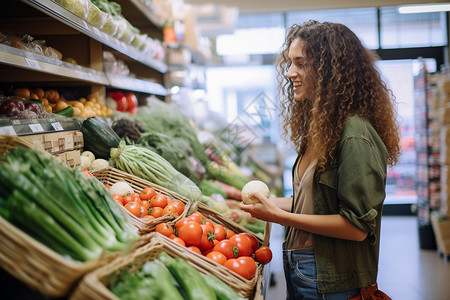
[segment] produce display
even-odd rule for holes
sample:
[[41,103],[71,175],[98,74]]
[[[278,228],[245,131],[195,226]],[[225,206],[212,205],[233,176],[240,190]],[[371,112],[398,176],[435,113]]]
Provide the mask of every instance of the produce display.
[[173,300],[182,299],[190,299],[195,300],[202,299],[209,300],[220,299],[237,300],[244,299],[230,287],[225,283],[212,274],[202,274],[184,260],[177,257],[173,258],[164,252],[160,252],[159,256],[155,259],[147,262],[137,270],[133,271],[127,269],[111,277],[109,286],[111,291],[121,299],[136,299],[136,297],[147,299],[169,299]]
[[[5,70],[24,68],[21,72],[13,72],[16,83],[5,82],[0,90],[0,115],[4,137],[14,133],[14,138],[1,140],[12,142],[23,139],[27,148],[14,147],[5,142],[0,159],[0,218],[5,228],[0,249],[0,267],[34,291],[45,297],[61,297],[69,299],[86,276],[104,267],[111,267],[131,257],[138,258],[130,268],[116,273],[109,282],[102,281],[119,299],[135,299],[140,296],[147,299],[241,299],[254,296],[256,283],[260,286],[263,266],[271,261],[271,249],[261,244],[265,222],[257,220],[240,210],[235,203],[242,200],[241,189],[254,178],[243,173],[227,152],[214,143],[201,144],[196,126],[177,106],[149,97],[144,91],[135,92],[122,77],[135,78],[128,66],[118,73],[119,58],[115,67],[107,61],[108,51],[103,52],[103,72],[110,85],[94,82],[95,72],[82,67],[67,65],[78,63],[51,46],[50,41],[62,49],[67,37],[60,39],[42,26],[38,36],[1,30],[0,43],[6,54],[19,58],[21,65],[8,65]],[[164,60],[164,50],[160,42],[144,34],[124,17],[120,3],[104,0],[52,0],[58,4],[40,2],[48,11],[37,11],[36,15],[57,22],[62,18],[80,25],[82,29],[67,23],[71,28],[64,36],[78,30],[89,45],[89,50],[78,54],[80,62],[99,63],[100,45],[108,43],[127,62],[131,59],[145,67],[135,67],[139,71],[153,68],[136,59],[135,54],[158,60]],[[157,257],[141,261],[143,248],[154,245],[149,237],[153,235],[165,239],[169,247],[180,248],[182,252],[163,252]],[[64,75],[47,68],[48,64],[64,68]],[[164,63],[156,62],[155,70],[164,74]],[[212,207],[210,220],[197,210],[203,211]],[[19,9],[30,4],[26,1],[13,5]],[[27,255],[18,261],[15,253]],[[20,80],[15,79],[26,73],[31,75]],[[11,28],[23,28],[17,21]],[[128,15],[134,15],[139,9],[134,8]],[[26,21],[23,31],[32,23]],[[62,161],[71,162],[68,168]],[[126,7],[133,3],[121,2]],[[51,28],[61,31],[56,24]],[[195,259],[205,264],[196,265]],[[21,19],[18,14],[10,17]]]
[[172,226],[167,223],[162,223],[157,226],[155,231],[169,238],[190,250],[202,255],[231,270],[248,280],[252,279],[255,275],[257,266],[255,260],[261,264],[267,264],[271,259],[271,252],[269,248],[261,245],[256,237],[248,233],[237,233],[232,230],[210,220],[201,213],[197,211],[179,220]]
[[49,89],[45,90],[41,88],[36,88],[32,89],[25,87],[19,87],[5,93],[8,95],[0,96],[0,117],[5,117],[21,119],[30,118],[48,118],[50,113],[55,113],[67,117],[71,117],[88,118],[93,116],[106,117],[111,116],[113,112],[111,108],[107,108],[97,95],[93,94],[89,94],[86,98],[82,97],[76,100],[65,100],[56,89]]
[[90,117],[83,121],[81,129],[85,143],[85,149],[93,153],[96,158],[100,158],[107,159],[110,157],[110,152],[112,148],[117,148],[119,145],[120,139],[119,137],[106,122],[105,120],[99,117]]
[[135,193],[131,187],[125,182],[119,181],[110,187],[109,191],[115,201],[127,210],[133,215],[139,218],[144,218],[149,220],[153,220],[161,217],[165,215],[173,214],[177,216],[181,215],[185,209],[185,205],[182,201],[175,199],[171,199],[161,193],[156,192],[153,188],[149,187],[142,189],[139,193]]
[[74,260],[85,261],[96,259],[106,252],[127,250],[132,242],[138,238],[124,213],[116,204],[104,186],[97,179],[87,176],[81,168],[71,169],[63,165],[49,154],[25,148],[18,147],[11,150],[4,156],[0,165],[1,186],[0,203],[0,212],[1,216],[36,239],[57,252]]
[[202,196],[200,189],[188,178],[178,171],[166,160],[155,152],[147,148],[133,145],[126,145],[124,141],[121,141],[118,148],[111,148],[111,157],[116,167],[129,173],[150,181],[175,192],[193,201],[199,201]]

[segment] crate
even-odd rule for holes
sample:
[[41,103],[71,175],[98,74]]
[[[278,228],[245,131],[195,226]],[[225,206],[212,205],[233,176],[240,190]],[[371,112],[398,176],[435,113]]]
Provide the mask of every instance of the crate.
[[121,181],[125,181],[132,187],[135,192],[140,193],[141,190],[147,187],[151,187],[158,193],[164,194],[166,197],[182,201],[185,205],[184,213],[179,216],[172,214],[166,215],[150,221],[144,220],[135,216],[123,208],[126,211],[132,225],[136,227],[141,235],[154,231],[157,225],[164,222],[175,222],[184,217],[185,217],[190,208],[191,204],[190,200],[172,191],[131,174],[125,172],[112,167],[93,172],[92,175],[102,182],[103,184],[112,185],[117,182]]
[[435,236],[437,247],[440,252],[444,255],[449,256],[450,254],[450,219],[446,218],[442,220],[438,214],[432,214],[431,218],[431,222]]
[[29,135],[24,136],[0,135],[0,155],[4,155],[8,150],[17,145],[21,145],[22,146],[48,152],[58,158],[69,167],[74,167],[81,164],[81,151],[83,147],[83,137],[81,131],[65,131],[63,132]]
[[251,284],[243,284],[242,281],[236,280],[234,276],[230,276],[230,271],[211,260],[205,259],[198,254],[193,252],[158,233],[154,232],[149,234],[149,243],[137,249],[133,253],[115,260],[107,265],[105,265],[87,274],[79,284],[70,298],[70,300],[95,300],[99,299],[112,300],[119,300],[107,287],[111,276],[116,273],[131,266],[140,267],[146,262],[153,260],[158,257],[159,253],[163,251],[172,257],[179,257],[185,260],[201,273],[205,274],[209,273],[214,275],[226,283],[230,286],[243,297],[254,298],[256,282],[261,280],[262,274],[262,268],[258,268],[258,272]]

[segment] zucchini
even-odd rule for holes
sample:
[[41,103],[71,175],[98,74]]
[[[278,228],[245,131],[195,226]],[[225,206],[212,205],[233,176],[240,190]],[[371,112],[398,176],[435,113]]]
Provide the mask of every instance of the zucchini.
[[158,257],[160,261],[164,264],[182,288],[186,293],[186,299],[191,300],[213,300],[217,299],[216,294],[199,272],[185,260],[179,257],[173,258],[169,256],[166,252],[161,252]]
[[107,123],[104,119],[100,117],[95,116],[87,119],[82,123],[81,130],[83,134],[84,142],[84,150],[91,151],[95,156],[97,158],[109,159],[110,153],[111,148],[118,148],[120,141],[120,137],[116,133]]
[[[73,107],[69,105],[65,108],[56,112],[56,114],[61,115],[67,117],[71,117],[73,115],[74,111]],[[42,102],[41,103],[42,105]]]
[[202,274],[203,277],[207,283],[215,293],[218,300],[243,300],[246,298],[243,298],[232,288],[214,275],[207,273],[209,274]]

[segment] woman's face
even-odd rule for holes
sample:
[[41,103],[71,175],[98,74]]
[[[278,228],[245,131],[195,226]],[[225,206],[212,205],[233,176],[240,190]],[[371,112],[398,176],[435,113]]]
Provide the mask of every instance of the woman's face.
[[302,101],[306,99],[311,96],[314,89],[314,81],[312,69],[309,61],[308,63],[304,54],[304,42],[300,39],[295,39],[290,45],[288,53],[288,57],[290,64],[287,74],[286,73],[287,78],[291,80],[293,84],[294,100],[298,101]]

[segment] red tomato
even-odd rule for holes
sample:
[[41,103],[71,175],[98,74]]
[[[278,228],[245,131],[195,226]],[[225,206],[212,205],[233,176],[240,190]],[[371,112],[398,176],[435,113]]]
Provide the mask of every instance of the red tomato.
[[175,228],[179,230],[179,229],[190,221],[187,217],[183,217],[185,218],[182,218],[175,223]]
[[163,215],[171,214],[171,213],[176,215],[177,216],[178,216],[176,208],[174,205],[168,204],[170,205],[166,205],[163,210]]
[[[182,201],[174,199],[170,199],[170,200],[175,207],[176,207],[177,213],[179,215],[180,215],[184,212],[185,208],[185,204]],[[169,203],[169,200],[168,201]]]
[[201,241],[203,231],[201,227],[198,223],[190,221],[179,229],[178,232],[178,237],[182,239],[186,244],[188,246],[199,246]]
[[140,204],[141,206],[142,202],[142,201],[138,193],[133,193],[135,192],[129,194],[129,196],[131,196],[133,200],[133,202],[136,202]]
[[256,265],[255,260],[251,257],[247,256],[244,256],[237,258],[238,262],[243,266],[248,269],[249,273],[249,279],[251,279],[255,276],[256,270]]
[[207,256],[209,253],[213,251],[213,248],[211,248],[207,250],[202,252],[203,257],[204,256]]
[[142,205],[143,209],[147,211],[147,215],[150,208],[150,204],[148,200],[144,200],[141,202],[141,207]]
[[241,235],[243,235],[247,237],[250,241],[253,254],[258,248],[259,246],[259,243],[256,237],[248,233],[241,233]]
[[227,260],[227,259],[223,253],[216,251],[212,251],[207,254],[206,257],[216,262],[221,265],[223,265]]
[[214,246],[213,250],[216,251],[223,253],[226,257],[228,259],[235,258],[238,256],[239,250],[236,246],[233,241],[227,240],[226,239],[221,241],[215,246]]
[[250,241],[247,237],[241,234],[237,234],[239,235],[233,235],[229,240],[234,242],[236,246],[239,250],[238,257],[243,256],[248,256],[252,254],[251,242]]
[[141,217],[141,209],[142,209],[140,205],[136,202],[130,202],[124,205],[124,206],[128,211],[134,215],[139,218]]
[[127,111],[131,113],[135,113],[137,111],[138,101],[137,97],[132,93],[129,93],[125,94],[125,95],[127,103]]
[[150,213],[149,214],[154,217],[157,218],[161,217],[163,212],[163,208],[159,207],[152,207],[149,209]]
[[142,203],[142,200],[140,200],[139,195],[136,193],[132,193],[123,197],[123,201],[124,205],[125,205],[130,202],[136,202],[140,204]]
[[203,222],[205,225],[208,225],[212,227],[213,228],[214,228],[214,224],[211,220],[207,219],[204,219]]
[[144,207],[141,205],[140,204],[141,210],[141,218],[145,217],[145,216],[149,215],[149,210]]
[[190,215],[191,216],[198,216],[202,219],[206,219],[204,215],[202,213],[198,212],[195,212]]
[[269,263],[272,259],[272,252],[270,248],[266,246],[261,246],[260,248],[256,250],[254,254],[255,258],[256,261],[264,265],[265,264]]
[[127,111],[127,100],[125,96],[122,92],[118,91],[114,92],[109,92],[107,95],[107,97],[114,99],[117,105],[117,111],[119,111],[123,112]]
[[228,259],[224,264],[225,267],[247,279],[251,279],[249,270],[246,266],[241,264],[237,259],[231,258],[233,259]]
[[151,207],[158,207],[165,208],[163,207],[167,206],[167,198],[165,195],[157,193],[157,194],[150,199],[150,203]]
[[235,235],[234,231],[230,230],[231,229],[226,229],[226,239],[227,239],[231,238],[234,234]]
[[114,199],[119,205],[124,206],[122,202],[120,200],[116,199]]
[[123,206],[124,205],[123,202],[123,196],[119,194],[114,194],[113,193],[112,198],[115,200]]
[[216,240],[220,241],[225,239],[226,235],[226,234],[225,230],[223,226],[218,224],[214,224],[214,233]]
[[170,238],[172,239],[170,240],[172,240],[179,244],[183,246],[186,246],[186,244],[181,238],[174,236]]
[[155,231],[161,233],[163,235],[168,237],[174,233],[173,227],[166,223],[161,223],[156,226]]
[[149,200],[154,196],[156,195],[156,191],[152,188],[148,187],[142,190],[139,195],[141,200]]
[[199,247],[202,252],[212,248],[214,247],[214,239],[215,241],[214,233],[214,229],[209,225],[204,224],[200,225],[202,229],[202,234],[200,243]]
[[107,184],[104,185],[107,190],[110,190],[111,186]]
[[198,215],[190,215],[188,218],[192,221],[193,221],[201,225],[205,223],[202,222],[202,218]]
[[141,218],[147,221],[151,221],[155,219],[155,217],[150,215],[146,215]]
[[201,255],[202,254],[199,248],[195,246],[188,246],[187,248],[192,251],[197,253]]

